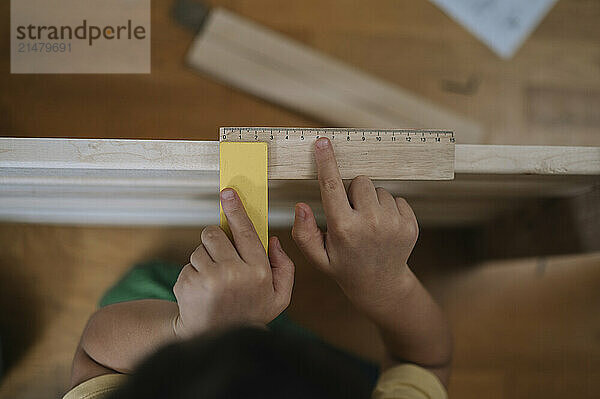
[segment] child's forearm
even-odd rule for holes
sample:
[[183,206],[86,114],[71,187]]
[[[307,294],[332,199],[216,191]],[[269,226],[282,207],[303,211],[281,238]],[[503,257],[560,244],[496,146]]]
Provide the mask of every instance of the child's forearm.
[[110,305],[98,310],[90,319],[83,334],[81,344],[82,348],[95,362],[121,373],[128,373],[143,358],[161,346],[176,339],[174,328],[174,323],[179,313],[177,303],[161,300],[139,300]]
[[365,310],[372,320],[378,325],[391,362],[411,362],[426,368],[436,374],[445,385],[448,379],[452,354],[452,342],[450,328],[441,310],[413,273],[407,267],[407,271],[401,282],[391,284],[380,293],[382,300],[371,302],[377,305]]

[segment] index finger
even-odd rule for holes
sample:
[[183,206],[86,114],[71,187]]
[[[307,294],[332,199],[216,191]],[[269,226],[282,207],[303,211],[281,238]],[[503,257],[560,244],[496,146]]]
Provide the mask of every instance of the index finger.
[[319,138],[315,144],[315,155],[322,201],[326,218],[334,217],[351,210],[347,195],[343,184],[337,163],[331,142],[328,138]]
[[265,260],[267,255],[265,249],[253,224],[249,217],[239,196],[234,189],[228,188],[221,191],[221,205],[225,214],[233,239],[236,248],[241,258],[246,262],[255,261],[259,262]]

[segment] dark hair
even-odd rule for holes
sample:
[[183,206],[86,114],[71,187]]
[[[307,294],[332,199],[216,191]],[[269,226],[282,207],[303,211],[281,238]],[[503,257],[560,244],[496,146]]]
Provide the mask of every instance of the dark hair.
[[241,327],[225,331],[201,336],[189,341],[172,344],[161,349],[143,362],[120,389],[111,398],[145,399],[160,398],[184,399],[267,398],[311,399],[366,398],[370,396],[370,384],[364,376],[335,353],[323,350],[323,345],[317,341],[302,339],[258,328]]

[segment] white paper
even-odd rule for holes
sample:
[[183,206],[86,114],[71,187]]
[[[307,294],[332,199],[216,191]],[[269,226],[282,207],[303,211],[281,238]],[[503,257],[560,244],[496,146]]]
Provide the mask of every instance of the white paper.
[[511,58],[522,44],[556,2],[558,0],[430,0],[481,40],[500,56],[504,58]]

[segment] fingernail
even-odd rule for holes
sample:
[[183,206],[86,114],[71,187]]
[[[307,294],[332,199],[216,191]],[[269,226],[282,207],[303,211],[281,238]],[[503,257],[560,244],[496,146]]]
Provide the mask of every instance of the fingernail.
[[282,251],[281,243],[280,242],[278,238],[279,237],[275,237],[275,245],[276,249],[279,249],[277,250]]
[[224,200],[228,201],[234,199],[235,197],[235,195],[234,190],[230,189],[225,189],[221,191],[221,199]]
[[330,141],[329,139],[324,137],[317,140],[315,145],[316,145],[317,148],[322,149],[328,148],[330,145]]
[[304,220],[305,218],[306,220],[306,213],[304,209],[300,206],[296,206],[296,213],[298,217]]

